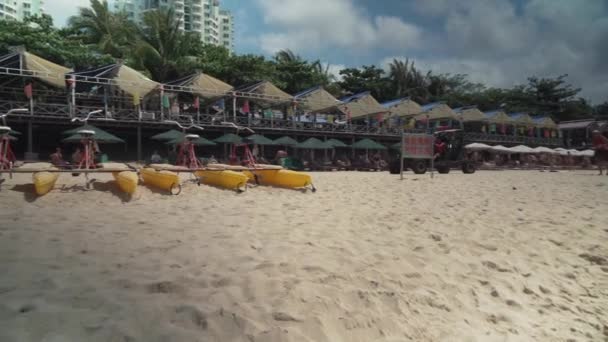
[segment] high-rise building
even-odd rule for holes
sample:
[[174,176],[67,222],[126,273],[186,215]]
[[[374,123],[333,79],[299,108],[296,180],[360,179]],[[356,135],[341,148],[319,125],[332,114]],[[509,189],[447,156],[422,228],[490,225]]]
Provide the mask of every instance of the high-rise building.
[[29,16],[40,15],[43,13],[44,0],[0,0],[0,19],[11,19],[20,21],[24,19]]
[[114,5],[114,11],[125,11],[129,18],[134,21],[141,24],[143,16],[146,11],[165,8],[172,8],[176,16],[180,21],[180,29],[189,32],[194,32],[200,35],[201,40],[206,43],[225,47],[232,53],[234,49],[234,20],[232,15],[229,11],[221,9],[219,0],[115,0]]

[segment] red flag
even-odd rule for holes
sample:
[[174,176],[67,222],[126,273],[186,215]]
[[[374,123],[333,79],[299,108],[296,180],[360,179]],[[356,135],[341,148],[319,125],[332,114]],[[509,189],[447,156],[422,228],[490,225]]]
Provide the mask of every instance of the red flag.
[[200,107],[200,101],[198,96],[196,96],[194,102],[193,106],[195,109],[199,109]]
[[250,111],[249,101],[247,100],[245,100],[245,101],[242,108],[242,112],[245,113],[249,113]]
[[76,85],[76,81],[75,76],[70,77],[67,81],[68,85],[71,87],[75,87]]
[[377,116],[377,120],[378,122],[382,122],[383,120],[383,113],[378,113]]
[[32,98],[33,92],[33,87],[32,83],[28,83],[24,88],[24,92],[27,98],[30,99]]

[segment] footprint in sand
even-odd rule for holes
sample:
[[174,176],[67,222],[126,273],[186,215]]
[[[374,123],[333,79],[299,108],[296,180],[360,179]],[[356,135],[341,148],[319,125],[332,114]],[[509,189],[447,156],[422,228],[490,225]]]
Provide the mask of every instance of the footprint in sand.
[[147,292],[152,293],[167,294],[180,292],[182,290],[181,287],[173,282],[169,281],[163,281],[161,282],[153,283],[146,286]]
[[175,314],[171,322],[173,324],[184,327],[189,328],[191,327],[199,329],[206,330],[208,326],[207,318],[205,314],[197,308],[193,306],[187,305],[183,305],[175,308]]

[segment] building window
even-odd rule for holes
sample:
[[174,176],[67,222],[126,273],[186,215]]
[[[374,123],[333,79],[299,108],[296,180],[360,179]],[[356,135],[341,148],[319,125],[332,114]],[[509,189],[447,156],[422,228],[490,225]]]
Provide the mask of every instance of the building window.
[[231,36],[228,34],[224,34],[223,36],[224,38],[228,38]]
[[225,31],[229,31],[231,29],[227,26],[223,26],[223,30]]
[[229,19],[225,18],[223,19],[223,23],[228,24],[229,23]]
[[209,4],[205,4],[204,7],[204,9],[209,9],[210,8]]

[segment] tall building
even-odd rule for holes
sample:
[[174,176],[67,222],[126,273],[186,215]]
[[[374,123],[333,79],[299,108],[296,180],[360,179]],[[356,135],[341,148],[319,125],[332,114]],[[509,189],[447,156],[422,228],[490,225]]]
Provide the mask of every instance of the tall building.
[[234,52],[234,19],[230,11],[220,9],[220,0],[115,0],[114,5],[114,11],[125,11],[129,18],[136,22],[141,24],[143,16],[146,11],[162,8],[161,9],[173,8],[175,14],[180,20],[180,29],[189,32],[194,32],[199,34],[202,41],[206,43],[226,47],[230,52]]
[[11,19],[20,21],[24,19],[29,16],[40,15],[43,13],[44,0],[0,0],[0,19]]

